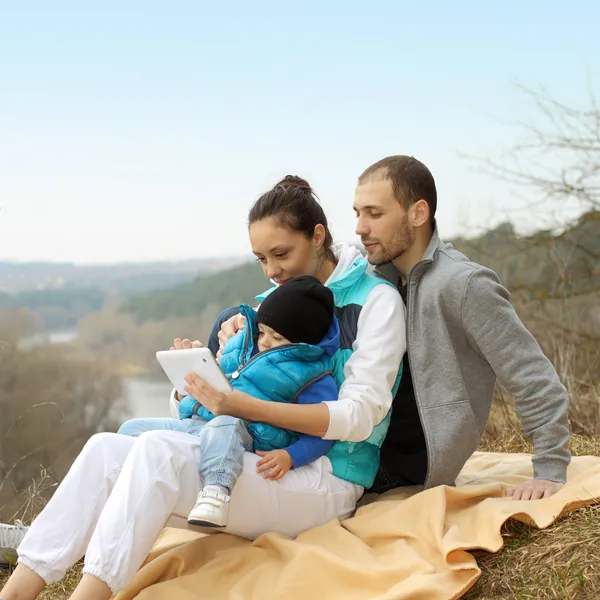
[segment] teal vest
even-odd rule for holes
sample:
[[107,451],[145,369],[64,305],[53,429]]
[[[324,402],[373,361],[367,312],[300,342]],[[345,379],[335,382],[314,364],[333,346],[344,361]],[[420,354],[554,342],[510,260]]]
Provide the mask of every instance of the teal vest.
[[[339,389],[344,380],[344,366],[353,352],[352,347],[357,335],[358,318],[370,292],[377,285],[394,285],[367,272],[368,262],[362,258],[357,258],[349,269],[337,279],[327,285],[334,295],[336,311],[340,328],[340,348],[333,357],[333,377]],[[383,421],[375,427],[367,440],[360,442],[352,442],[338,441],[327,455],[331,462],[334,475],[340,478],[368,488],[373,484],[380,464],[380,448],[388,431],[391,415],[391,408]],[[402,365],[400,364],[397,378],[391,394],[395,396],[402,374]],[[273,287],[256,298],[259,302],[277,287]]]
[[[298,395],[305,387],[333,371],[333,360],[324,347],[305,344],[292,344],[267,350],[254,355],[255,341],[258,334],[255,310],[243,304],[239,310],[246,318],[247,325],[240,334],[230,338],[224,348],[220,365],[235,389],[260,399],[278,402],[294,403]],[[248,429],[254,440],[254,449],[265,451],[287,447],[299,438],[299,434],[264,423],[248,422]],[[197,403],[197,415],[204,419],[211,420],[215,416],[207,409]],[[330,332],[337,336],[339,331],[335,318]]]

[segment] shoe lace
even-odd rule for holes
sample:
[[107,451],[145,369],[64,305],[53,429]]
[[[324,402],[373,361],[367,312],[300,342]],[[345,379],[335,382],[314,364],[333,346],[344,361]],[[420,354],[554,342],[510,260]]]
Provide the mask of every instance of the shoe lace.
[[17,520],[14,525],[0,523],[0,548],[9,548],[16,549],[24,537],[28,529],[28,528],[21,520]]

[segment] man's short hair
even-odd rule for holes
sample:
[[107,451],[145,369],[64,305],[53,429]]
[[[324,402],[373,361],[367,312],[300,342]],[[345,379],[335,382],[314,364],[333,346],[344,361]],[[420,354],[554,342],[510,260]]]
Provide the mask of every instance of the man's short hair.
[[434,178],[428,168],[422,163],[413,157],[404,155],[388,156],[369,167],[360,175],[358,181],[359,185],[370,179],[387,179],[391,181],[395,198],[407,209],[419,200],[425,200],[429,206],[430,220],[433,221],[437,206],[437,192]]

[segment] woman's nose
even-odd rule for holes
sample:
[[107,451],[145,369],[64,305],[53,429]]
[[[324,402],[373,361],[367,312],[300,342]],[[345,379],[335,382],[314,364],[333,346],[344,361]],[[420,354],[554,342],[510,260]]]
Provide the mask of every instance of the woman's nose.
[[271,279],[275,279],[280,272],[281,271],[277,265],[267,263],[266,272],[267,277]]

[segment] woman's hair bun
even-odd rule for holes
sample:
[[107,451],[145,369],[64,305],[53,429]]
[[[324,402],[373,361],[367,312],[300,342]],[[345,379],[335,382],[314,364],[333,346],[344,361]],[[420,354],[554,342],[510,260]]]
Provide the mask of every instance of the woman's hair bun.
[[313,191],[309,183],[304,179],[298,176],[292,175],[286,175],[277,185],[282,187],[285,189],[290,189],[292,188],[305,190],[312,194]]

